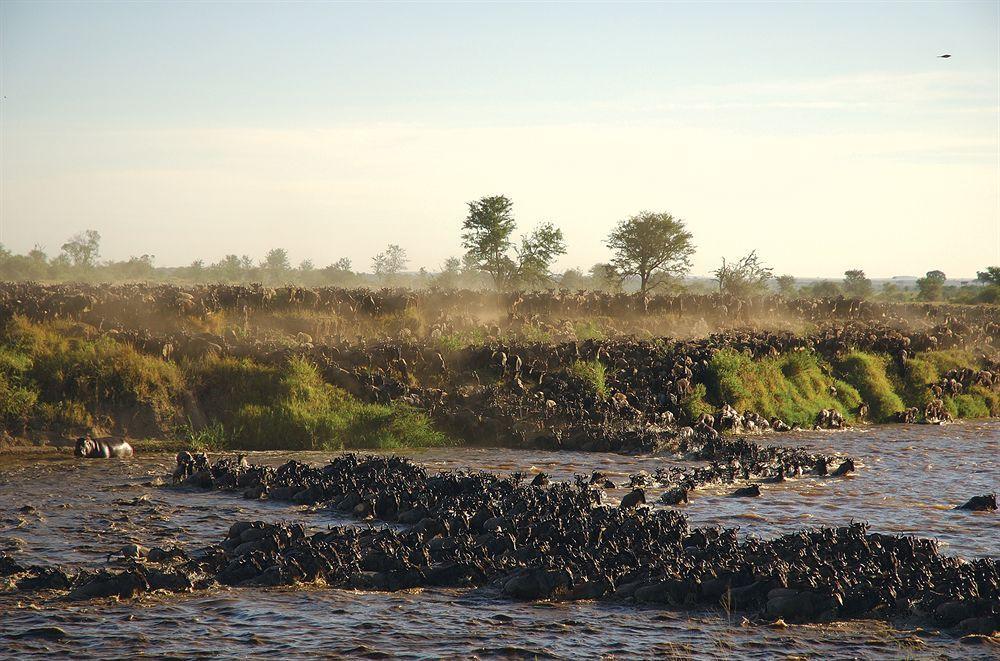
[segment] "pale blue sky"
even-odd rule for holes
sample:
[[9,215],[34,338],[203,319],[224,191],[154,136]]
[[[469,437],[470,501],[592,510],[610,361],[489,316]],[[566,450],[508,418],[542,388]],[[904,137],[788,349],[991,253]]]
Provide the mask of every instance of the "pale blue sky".
[[0,2],[0,167],[0,242],[19,252],[41,243],[53,255],[68,235],[88,227],[102,232],[106,259],[151,252],[163,266],[235,253],[259,256],[275,245],[321,266],[348,255],[360,269],[390,241],[408,249],[412,267],[435,268],[460,251],[458,229],[467,201],[486,194],[508,193],[524,230],[549,219],[565,229],[570,252],[558,265],[587,267],[608,257],[602,241],[614,221],[643,209],[667,210],[687,220],[699,246],[694,272],[705,275],[720,261],[755,248],[781,272],[832,277],[857,266],[876,276],[918,274],[935,267],[961,277],[1000,260],[1000,16],[997,3],[481,4],[22,3]]

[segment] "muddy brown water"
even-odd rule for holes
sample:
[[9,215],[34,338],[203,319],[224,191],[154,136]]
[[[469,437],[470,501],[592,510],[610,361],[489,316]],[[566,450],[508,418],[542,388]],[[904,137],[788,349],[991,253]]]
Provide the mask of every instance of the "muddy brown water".
[[[818,658],[999,657],[1000,646],[909,626],[868,621],[775,628],[747,623],[739,613],[664,610],[603,603],[514,603],[487,590],[425,590],[388,594],[317,588],[245,589],[224,587],[186,595],[149,595],[127,602],[64,603],[45,595],[17,594],[0,584],[0,655],[22,658],[67,653],[79,656],[310,656],[442,658],[544,657],[567,658],[618,657],[768,658],[796,654]],[[765,487],[761,499],[728,499],[732,486],[700,489],[683,509],[694,525],[738,526],[743,534],[767,537],[808,526],[867,521],[873,531],[927,536],[939,540],[944,552],[965,557],[1000,556],[1000,515],[953,510],[971,496],[997,491],[1000,485],[1000,421],[943,426],[882,426],[839,432],[813,432],[764,438],[763,443],[804,445],[817,451],[848,453],[860,459],[858,473],[846,478],[803,478]],[[348,522],[327,508],[241,500],[237,495],[161,488],[163,476],[173,467],[173,455],[155,454],[127,460],[79,460],[70,456],[39,459],[0,456],[0,549],[14,553],[21,562],[97,567],[125,544],[198,546],[220,541],[231,523],[239,519],[296,520],[317,527]],[[465,468],[548,473],[554,480],[602,469],[620,484],[638,470],[652,471],[676,458],[586,453],[470,448],[407,451],[403,453],[433,470]],[[278,464],[290,458],[323,464],[331,453],[275,453],[256,453],[250,460]],[[57,627],[66,633],[60,640],[17,637],[38,627]],[[607,492],[610,501],[625,493],[620,489]]]

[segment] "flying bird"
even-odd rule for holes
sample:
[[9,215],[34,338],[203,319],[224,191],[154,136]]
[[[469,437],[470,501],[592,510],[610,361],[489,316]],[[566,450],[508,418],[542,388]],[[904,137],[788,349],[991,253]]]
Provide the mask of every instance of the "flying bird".
[[951,56],[952,55],[947,53],[937,56],[940,58],[950,58]]

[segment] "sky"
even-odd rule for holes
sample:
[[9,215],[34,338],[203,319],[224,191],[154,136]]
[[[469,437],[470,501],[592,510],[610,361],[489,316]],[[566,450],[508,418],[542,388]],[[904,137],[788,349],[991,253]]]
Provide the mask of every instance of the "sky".
[[470,200],[499,193],[512,198],[520,232],[548,220],[563,228],[569,252],[554,265],[560,270],[609,260],[604,240],[613,224],[643,210],[666,211],[685,221],[697,247],[692,274],[701,275],[753,249],[780,274],[839,278],[848,268],[862,268],[872,277],[920,275],[933,268],[963,278],[1000,261],[1000,2],[552,3],[46,3],[1,1],[0,14],[0,243],[18,253],[39,245],[53,256],[68,237],[86,228],[100,231],[104,260],[151,253],[160,267],[214,262],[230,252],[260,259],[273,246],[287,249],[293,262],[309,258],[319,268],[347,256],[358,270],[369,270],[372,256],[394,242],[407,250],[410,268],[438,269],[447,257],[461,255],[460,226]]

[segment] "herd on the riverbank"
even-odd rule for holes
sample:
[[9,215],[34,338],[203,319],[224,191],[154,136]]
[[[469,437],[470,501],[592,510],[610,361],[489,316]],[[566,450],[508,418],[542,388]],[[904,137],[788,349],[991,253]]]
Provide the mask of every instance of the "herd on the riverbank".
[[[739,539],[735,529],[692,528],[677,510],[645,506],[648,497],[668,507],[685,501],[707,485],[724,485],[732,498],[760,497],[770,485],[793,477],[834,481],[858,470],[859,458],[819,455],[798,448],[768,447],[731,435],[805,427],[836,428],[867,421],[946,422],[954,415],[1000,414],[1000,316],[996,307],[887,304],[839,299],[786,301],[777,297],[672,296],[647,298],[591,293],[407,292],[223,285],[203,287],[0,284],[0,316],[15,332],[6,333],[0,384],[46,414],[74,388],[89,395],[79,406],[90,406],[126,382],[112,360],[93,375],[67,369],[43,384],[32,371],[39,365],[61,365],[58,354],[100,340],[88,357],[124,347],[137,387],[117,399],[131,406],[96,410],[118,424],[130,419],[184,421],[196,428],[240,428],[233,412],[246,409],[270,415],[269,401],[239,401],[239,388],[220,390],[219,375],[251,375],[265,385],[286,378],[289,365],[305,366],[287,389],[290,404],[267,419],[287,431],[306,405],[335,406],[338,397],[292,401],[297,391],[335,392],[371,406],[416,410],[453,437],[486,444],[623,452],[674,452],[699,463],[671,463],[652,474],[635,474],[617,506],[603,505],[604,489],[622,488],[600,473],[552,484],[546,475],[504,477],[482,472],[432,474],[403,458],[344,456],[319,469],[292,461],[275,469],[228,457],[212,464],[203,452],[181,452],[174,480],[182,485],[334,510],[380,526],[345,525],[314,533],[297,524],[235,521],[223,541],[202,550],[125,548],[118,565],[96,571],[30,565],[0,554],[0,574],[18,591],[60,590],[70,599],[134,596],[154,590],[185,591],[214,585],[262,586],[317,582],[354,589],[393,590],[429,585],[489,588],[515,599],[604,599],[681,608],[713,606],[745,611],[762,620],[811,621],[865,617],[913,616],[970,633],[994,633],[1000,616],[1000,570],[995,559],[962,560],[942,555],[931,540],[870,533],[862,525],[804,530],[769,540]],[[129,456],[132,448],[121,438],[82,438],[75,449],[83,457]],[[996,495],[973,496],[962,509],[995,511]],[[17,416],[5,415],[26,430],[35,420],[30,406]],[[310,432],[333,419],[321,411],[301,426]],[[307,434],[301,449],[331,449]],[[164,384],[146,379],[166,364]],[[582,320],[603,318],[599,332]]]
[[[778,431],[801,427],[839,428],[854,422],[947,422],[953,417],[1000,415],[1000,366],[997,362],[1000,317],[995,306],[904,305],[838,300],[729,299],[721,296],[657,297],[644,302],[625,295],[450,292],[273,289],[222,285],[185,290],[167,286],[45,286],[4,283],[0,287],[0,311],[21,325],[3,338],[14,358],[0,365],[0,386],[20,396],[9,399],[25,405],[4,415],[11,434],[55,433],[66,418],[76,421],[75,433],[91,420],[103,420],[103,432],[167,437],[180,427],[222,427],[228,446],[262,449],[259,440],[235,437],[253,425],[233,415],[243,405],[263,406],[235,388],[221,410],[203,382],[239,361],[261,372],[286,370],[290,360],[305,360],[323,379],[361,403],[418,409],[451,437],[486,444],[632,452],[671,447],[692,430],[704,433]],[[36,358],[23,345],[72,348],[101,340],[132,350],[171,369],[137,363],[128,374],[105,374],[120,361],[92,367],[94,375],[58,368],[62,381],[33,384],[30,365],[59,362],[57,357]],[[689,339],[629,333],[645,324],[692,325],[693,321],[719,331]],[[337,449],[337,435],[316,439],[305,422],[284,436],[298,436],[294,449]],[[597,337],[575,314],[614,313]],[[82,393],[70,402],[57,396],[75,389]],[[268,419],[292,420],[290,411],[278,411]],[[80,353],[109,352],[106,344]],[[282,433],[269,435],[279,449]],[[194,299],[196,306],[173,304]]]

